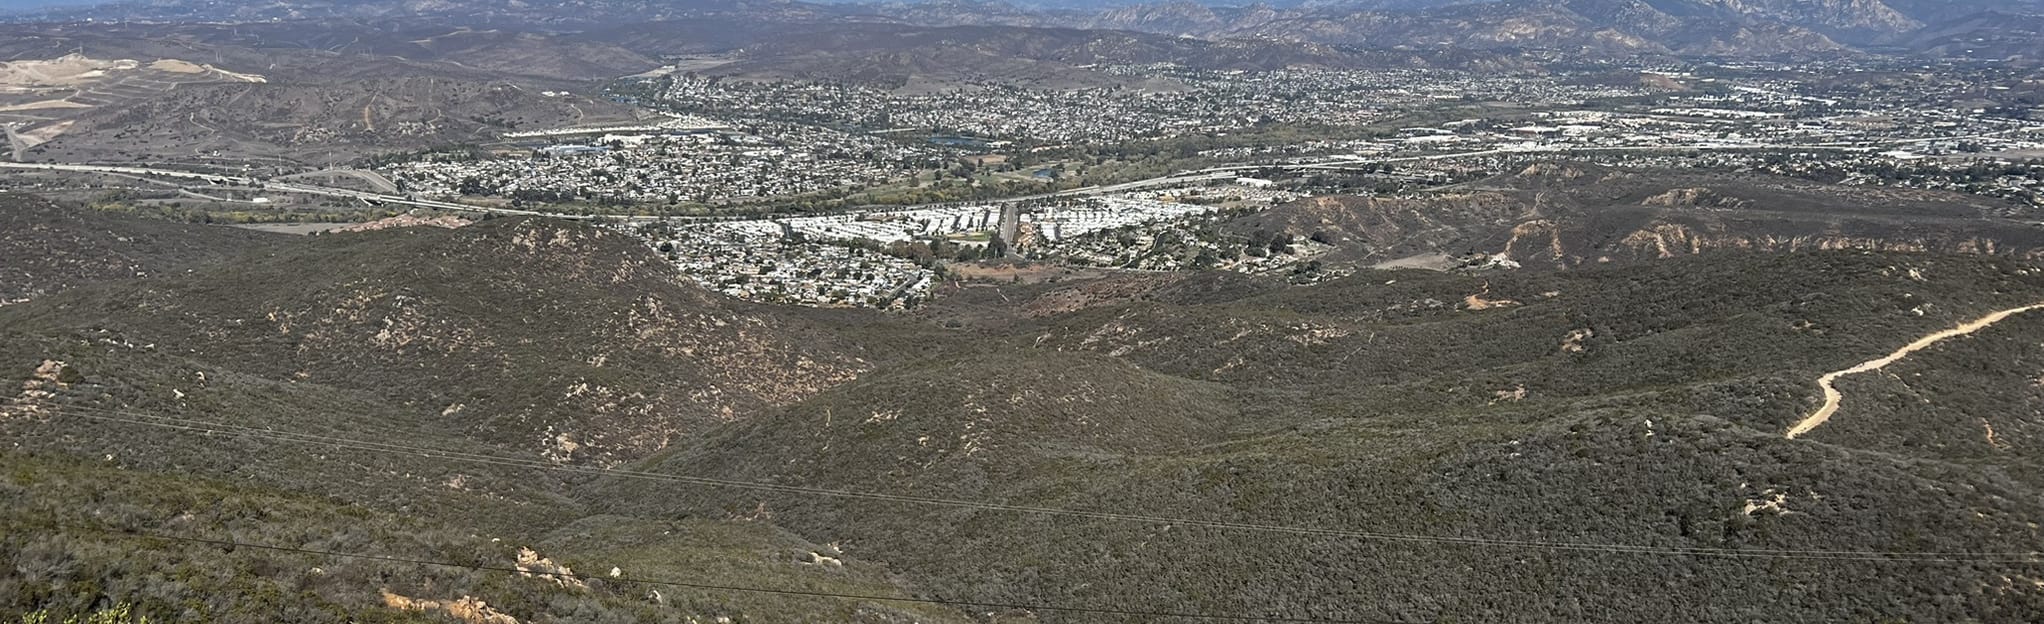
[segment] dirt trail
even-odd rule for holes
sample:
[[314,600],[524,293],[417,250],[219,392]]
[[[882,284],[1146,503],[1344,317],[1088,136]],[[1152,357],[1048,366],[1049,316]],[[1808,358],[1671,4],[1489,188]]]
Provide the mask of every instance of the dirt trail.
[[20,161],[24,159],[25,152],[29,147],[16,131],[12,124],[0,125],[0,132],[4,132],[11,155],[11,160]]
[[1810,431],[1826,422],[1838,409],[1843,397],[1834,385],[1836,380],[1842,376],[1869,372],[1883,368],[1900,360],[1910,354],[1947,339],[1976,332],[2014,315],[2044,308],[2044,302],[2026,306],[1998,311],[1961,325],[1924,336],[1881,358],[1862,363],[1851,368],[1825,374],[1817,381],[1824,395],[1824,405],[1790,428],[1785,434],[1786,438],[1793,439]]

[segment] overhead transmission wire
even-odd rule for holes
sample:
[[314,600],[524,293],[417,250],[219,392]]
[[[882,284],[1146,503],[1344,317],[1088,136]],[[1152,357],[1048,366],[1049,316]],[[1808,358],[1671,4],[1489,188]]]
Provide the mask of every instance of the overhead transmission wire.
[[88,526],[57,523],[56,527],[146,539],[158,539],[211,545],[231,549],[251,549],[481,571],[558,577],[568,579],[673,587],[700,590],[936,605],[985,609],[1002,609],[1163,618],[1316,624],[1408,624],[1397,620],[1371,620],[1333,619],[1291,616],[1262,616],[1055,605],[1031,603],[1011,603],[934,598],[918,598],[693,582],[622,576],[599,577],[525,570],[519,568],[285,546],[167,534],[121,528]]
[[545,461],[360,440],[120,410],[79,406],[43,406],[47,409],[90,419],[210,434],[221,433],[274,441],[510,467],[705,486],[990,511],[1270,533],[1495,548],[1541,549],[1638,555],[1935,563],[2044,563],[2044,553],[1960,551],[1935,552],[1687,547],[1526,540],[1415,534],[1307,527],[1122,513],[823,488],[620,469],[611,469],[557,464]]

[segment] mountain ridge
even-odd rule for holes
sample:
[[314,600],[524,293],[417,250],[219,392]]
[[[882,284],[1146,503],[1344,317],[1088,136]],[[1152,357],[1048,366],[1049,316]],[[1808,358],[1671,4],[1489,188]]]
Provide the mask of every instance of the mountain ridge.
[[2015,4],[1970,0],[1958,5],[1900,0],[1536,0],[1307,3],[1289,5],[1177,2],[1116,4],[1093,7],[1028,8],[1000,2],[816,3],[782,0],[733,3],[590,0],[570,12],[499,0],[422,4],[379,0],[353,3],[314,2],[235,5],[208,3],[130,4],[45,13],[42,19],[198,19],[240,21],[420,18],[506,24],[517,23],[594,26],[688,19],[732,19],[775,22],[823,21],[890,22],[927,26],[992,25],[1127,30],[1213,39],[1270,38],[1317,43],[1390,47],[1453,42],[1458,45],[1577,47],[1600,53],[1635,52],[1740,56],[1819,53],[1902,40],[1939,22],[1992,11],[2044,12],[2044,3],[2027,0]]

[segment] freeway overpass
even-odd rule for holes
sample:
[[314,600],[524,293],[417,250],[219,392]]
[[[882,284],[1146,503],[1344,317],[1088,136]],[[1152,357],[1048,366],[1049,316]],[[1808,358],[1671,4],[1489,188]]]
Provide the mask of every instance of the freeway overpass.
[[[1599,147],[1574,148],[1545,146],[1515,146],[1465,152],[1374,159],[1351,155],[1298,162],[1227,165],[1180,172],[1141,180],[991,200],[985,203],[1008,204],[1041,199],[1088,196],[1233,178],[1246,172],[1262,169],[1321,170],[1351,170],[1365,165],[1442,160],[1510,154],[1584,154],[1665,151],[1742,151],[1776,149],[1855,151],[1874,151],[1882,148],[1873,146],[1700,144],[1694,145]],[[198,181],[213,185],[242,185],[277,192],[355,199],[367,202],[475,213],[535,216],[575,220],[594,218],[588,215],[481,206],[378,192],[355,190],[284,181],[310,175],[352,175],[383,188],[381,175],[353,170],[335,170],[289,175],[269,180],[240,176],[148,167],[7,162],[0,162],[0,169],[37,170],[136,176],[149,176]],[[626,216],[614,218],[637,222],[664,220],[668,217]],[[929,206],[907,206],[902,209],[924,208]],[[686,221],[692,218],[680,217],[671,220]]]
[[241,185],[277,192],[355,199],[371,203],[403,205],[454,211],[508,215],[526,215],[578,220],[591,218],[586,215],[575,215],[528,210],[488,207],[390,194],[279,181],[264,180],[251,177],[143,167],[36,163],[0,162],[0,169],[33,170],[162,177],[200,181],[212,185]]
[[279,180],[289,180],[348,177],[359,180],[369,185],[373,190],[383,193],[394,194],[400,191],[399,187],[387,177],[372,171],[352,168],[336,168],[330,169],[285,175],[275,178]]

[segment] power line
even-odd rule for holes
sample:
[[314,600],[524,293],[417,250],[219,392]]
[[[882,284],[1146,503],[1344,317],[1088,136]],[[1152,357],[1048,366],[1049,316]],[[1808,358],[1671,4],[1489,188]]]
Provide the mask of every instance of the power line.
[[1622,554],[1889,562],[1950,563],[1965,562],[2044,563],[2044,552],[1918,552],[1688,547],[1673,547],[1428,535],[1304,527],[1094,511],[822,488],[619,469],[608,469],[556,464],[539,460],[496,456],[204,421],[153,414],[77,406],[57,406],[55,411],[98,420],[205,433],[221,432],[274,441],[335,447],[377,453],[390,453],[482,464],[716,487],[992,511],[1272,533],[1480,547],[1545,549]]
[[[373,452],[394,453],[493,465],[721,487],[962,508],[1212,528],[1457,545],[1555,549],[1628,554],[1717,556],[1732,557],[1869,561],[2038,563],[2038,552],[1902,552],[1637,546],[1633,545],[1533,541],[1447,536],[1436,536],[1300,527],[1115,513],[842,490],[626,470],[560,465],[538,460],[505,457],[342,438],[98,408],[63,407],[82,417],[210,434],[217,430],[267,440],[322,445]],[[81,409],[136,416],[165,422],[77,413]]]
[[1121,608],[1061,606],[1027,603],[1007,603],[931,598],[916,598],[704,583],[618,576],[612,577],[584,577],[579,575],[533,572],[517,568],[335,551],[165,534],[132,529],[76,525],[57,523],[55,527],[132,537],[197,543],[236,549],[242,548],[272,551],[505,573],[541,574],[579,580],[594,579],[612,583],[629,583],[704,590],[924,604],[987,609],[1005,609],[1110,615],[1211,620],[1322,624],[1408,624],[1392,620],[1357,620],[1278,616],[1255,616],[1186,612],[1153,611]]

